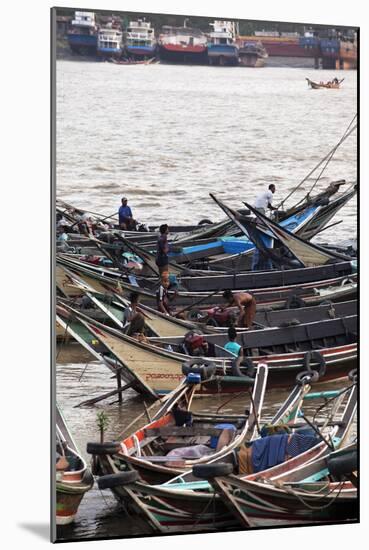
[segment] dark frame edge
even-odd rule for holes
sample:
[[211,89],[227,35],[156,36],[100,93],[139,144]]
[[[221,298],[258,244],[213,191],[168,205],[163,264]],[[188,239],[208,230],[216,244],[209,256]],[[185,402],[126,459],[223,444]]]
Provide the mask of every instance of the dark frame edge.
[[51,542],[56,542],[57,538],[56,529],[56,494],[55,459],[56,421],[56,371],[55,366],[56,358],[56,338],[55,317],[56,313],[55,280],[55,211],[56,189],[56,22],[57,8],[53,7],[50,10],[50,147],[50,231],[50,297],[51,301],[50,316],[50,336],[51,340],[50,351],[50,452],[50,500],[51,504],[50,509],[50,538]]

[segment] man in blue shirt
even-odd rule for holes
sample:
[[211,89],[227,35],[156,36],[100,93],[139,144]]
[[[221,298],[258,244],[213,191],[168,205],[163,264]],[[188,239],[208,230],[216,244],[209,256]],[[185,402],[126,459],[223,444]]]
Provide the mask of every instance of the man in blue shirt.
[[122,204],[118,211],[119,217],[119,227],[122,229],[136,231],[136,222],[133,218],[131,208],[127,204],[127,198],[123,197],[121,200]]

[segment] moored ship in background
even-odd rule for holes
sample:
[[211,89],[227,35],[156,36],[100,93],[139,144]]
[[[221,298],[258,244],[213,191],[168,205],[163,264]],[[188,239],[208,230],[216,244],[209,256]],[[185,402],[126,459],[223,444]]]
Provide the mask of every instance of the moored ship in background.
[[157,46],[153,28],[151,28],[151,23],[144,20],[139,19],[136,21],[131,21],[125,32],[125,49],[128,56],[139,59],[143,59],[155,57],[157,48]]
[[120,23],[116,20],[112,19],[111,21],[107,22],[105,26],[99,29],[98,33],[97,44],[97,52],[99,56],[107,59],[112,58],[119,58],[122,53],[123,43],[122,41],[123,35]]
[[261,42],[242,42],[239,45],[239,63],[241,66],[252,67],[263,67],[268,59],[268,54]]
[[187,18],[182,27],[163,26],[158,40],[160,59],[167,61],[176,62],[202,63],[206,63],[207,57],[207,39],[203,32],[199,29],[191,28],[186,26]]
[[228,21],[221,21],[217,20],[209,25],[213,27],[213,31],[209,33],[208,52],[209,65],[238,65],[238,47],[235,40],[236,34],[236,26],[234,22]]
[[87,55],[96,54],[97,42],[97,26],[95,20],[95,14],[91,12],[76,11],[74,18],[71,22],[70,27],[67,33],[67,37],[68,43],[73,52],[80,54]]

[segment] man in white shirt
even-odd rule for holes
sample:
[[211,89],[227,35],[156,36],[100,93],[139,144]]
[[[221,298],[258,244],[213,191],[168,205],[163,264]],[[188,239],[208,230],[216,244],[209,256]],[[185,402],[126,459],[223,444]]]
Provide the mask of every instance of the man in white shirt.
[[265,191],[258,195],[253,205],[255,209],[263,214],[266,214],[267,207],[271,210],[277,210],[277,208],[272,206],[273,195],[276,189],[274,184],[270,184],[267,191]]

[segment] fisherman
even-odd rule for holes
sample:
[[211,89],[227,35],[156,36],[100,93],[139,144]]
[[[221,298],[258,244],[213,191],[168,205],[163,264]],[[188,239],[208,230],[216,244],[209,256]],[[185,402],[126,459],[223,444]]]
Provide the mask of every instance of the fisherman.
[[254,297],[249,293],[245,292],[234,293],[230,290],[225,290],[223,294],[223,298],[228,302],[228,306],[237,306],[240,312],[237,322],[238,327],[244,327],[248,329],[251,327],[256,313],[256,301]]
[[129,297],[130,305],[126,307],[123,313],[123,328],[126,328],[128,325],[139,312],[138,306],[139,302],[140,295],[136,292],[132,292]]
[[169,296],[168,291],[170,284],[167,272],[162,274],[161,283],[158,290],[156,294],[157,298],[157,307],[158,311],[167,315],[171,315],[171,312],[169,302]]
[[121,200],[122,205],[119,209],[118,213],[119,215],[119,227],[124,230],[128,230],[135,231],[136,229],[136,221],[133,216],[131,209],[128,205],[128,200],[125,196]]
[[168,271],[168,267],[169,259],[168,260],[169,246],[167,238],[169,232],[169,228],[167,224],[162,224],[159,229],[160,233],[157,243],[156,264],[159,269],[159,273],[162,274]]
[[260,193],[256,198],[253,205],[255,209],[265,215],[266,213],[266,209],[268,208],[271,210],[277,210],[277,208],[272,205],[273,194],[275,193],[276,189],[275,184],[270,184],[267,191]]
[[230,352],[237,357],[242,356],[243,356],[243,350],[241,346],[236,342],[237,334],[236,330],[233,326],[228,329],[228,337],[229,341],[227,343],[224,347],[224,349]]

